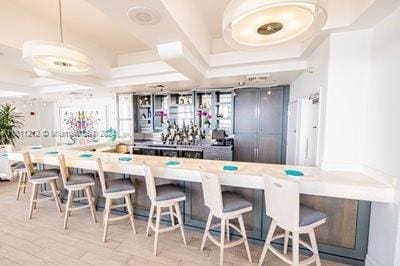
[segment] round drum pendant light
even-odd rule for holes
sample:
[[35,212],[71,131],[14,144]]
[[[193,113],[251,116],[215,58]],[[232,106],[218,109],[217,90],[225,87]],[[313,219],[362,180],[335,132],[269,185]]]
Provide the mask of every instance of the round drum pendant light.
[[232,0],[224,11],[223,24],[223,35],[226,42],[234,48],[239,49],[255,49],[296,40],[302,40],[315,34],[322,28],[326,21],[326,12],[319,0]]
[[61,0],[59,0],[59,15],[60,37],[60,42],[38,41],[28,41],[23,44],[23,59],[35,68],[37,68],[51,72],[66,74],[85,75],[90,73],[90,61],[88,56],[78,49],[70,45],[63,43],[62,14]]

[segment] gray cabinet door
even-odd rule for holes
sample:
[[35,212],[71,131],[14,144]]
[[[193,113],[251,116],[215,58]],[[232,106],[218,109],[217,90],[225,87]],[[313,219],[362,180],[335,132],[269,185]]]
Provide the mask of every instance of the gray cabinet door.
[[260,90],[260,99],[259,128],[259,133],[264,133],[281,134],[282,130],[283,101],[283,88],[281,87],[271,89],[270,93],[269,95],[269,90]]
[[257,135],[253,134],[237,134],[235,135],[234,156],[234,161],[251,162],[255,162],[256,159]]
[[281,152],[282,148],[281,141],[281,135],[279,134],[260,134],[258,137],[258,153],[257,151],[258,158],[257,162],[262,163],[277,164],[281,164]]
[[259,91],[252,89],[244,89],[237,92],[235,96],[235,109],[234,130],[234,134],[242,134],[257,133],[258,127],[258,119],[257,112],[259,96]]

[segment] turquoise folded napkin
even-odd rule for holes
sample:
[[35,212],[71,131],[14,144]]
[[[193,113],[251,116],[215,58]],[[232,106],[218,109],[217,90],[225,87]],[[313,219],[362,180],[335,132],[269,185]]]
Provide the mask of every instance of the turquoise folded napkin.
[[73,145],[75,143],[69,142],[68,143],[64,143],[64,145],[69,146]]
[[180,162],[176,161],[170,161],[166,163],[167,166],[172,167],[178,167],[180,164]]
[[80,156],[78,157],[83,158],[91,158],[95,155],[91,154],[85,153],[84,154],[80,154]]
[[5,158],[9,157],[8,156],[7,153],[3,153],[5,154],[1,154],[0,157]]
[[301,171],[295,170],[285,170],[285,173],[290,176],[296,176],[296,177],[300,176],[304,176],[304,175]]
[[56,151],[49,151],[45,153],[47,154],[45,155],[58,155],[58,152]]
[[31,149],[40,149],[43,147],[41,146],[31,146]]
[[128,157],[124,156],[126,157],[121,157],[120,156],[119,161],[124,162],[128,162],[132,160],[132,157]]
[[237,166],[231,165],[224,165],[223,167],[223,171],[237,171],[239,168]]

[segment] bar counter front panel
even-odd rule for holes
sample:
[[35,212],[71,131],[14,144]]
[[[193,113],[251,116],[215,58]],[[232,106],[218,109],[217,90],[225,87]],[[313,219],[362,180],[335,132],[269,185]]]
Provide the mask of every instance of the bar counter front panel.
[[[221,173],[221,181],[223,189],[236,191],[253,203],[254,210],[245,216],[246,227],[250,239],[258,244],[263,244],[269,226],[270,220],[265,214],[263,191],[263,174],[285,178],[284,171],[286,166],[237,162],[231,162],[178,158],[181,163],[180,168],[168,168],[164,164],[172,158],[141,155],[135,155],[132,163],[118,163],[119,154],[111,153],[103,153],[97,152],[95,156],[102,156],[105,171],[110,172],[110,177],[120,177],[122,173],[125,178],[130,178],[135,183],[136,192],[132,198],[137,216],[147,217],[150,206],[146,191],[142,165],[144,161],[153,167],[154,175],[159,178],[157,182],[176,182],[186,189],[187,199],[182,207],[185,225],[199,229],[204,229],[208,211],[204,205],[198,165],[220,172],[224,164],[234,164],[239,166],[237,173]],[[309,206],[324,212],[329,216],[326,224],[317,229],[317,239],[322,257],[356,265],[363,265],[367,249],[370,208],[370,201],[390,202],[391,198],[386,196],[392,192],[393,188],[356,173],[329,172],[310,167],[297,167],[305,173],[304,178],[298,180],[300,186],[301,202]],[[96,165],[93,159],[79,159],[80,151],[68,150],[60,150],[66,157],[67,165],[77,171],[85,171],[96,170]],[[34,151],[31,156],[34,162],[58,166],[57,157],[46,156],[44,151]],[[98,207],[102,208],[104,202],[101,196],[101,188],[98,178],[96,182],[95,193]],[[15,159],[20,159],[21,154],[15,153]]]

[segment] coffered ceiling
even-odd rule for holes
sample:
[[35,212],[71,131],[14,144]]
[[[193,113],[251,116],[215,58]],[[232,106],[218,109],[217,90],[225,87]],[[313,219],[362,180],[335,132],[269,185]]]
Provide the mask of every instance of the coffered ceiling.
[[[0,70],[0,90],[22,92],[33,95],[60,95],[60,91],[70,91],[91,88],[99,92],[147,90],[146,84],[165,84],[170,90],[235,86],[240,81],[245,81],[247,75],[268,75],[279,84],[288,84],[308,67],[307,56],[331,31],[343,31],[370,26],[371,17],[378,21],[400,4],[398,0],[327,0],[328,21],[323,29],[308,41],[270,47],[256,52],[240,51],[230,48],[222,38],[222,15],[229,0],[69,0],[62,0],[64,35],[65,42],[84,50],[92,60],[94,71],[90,76],[67,76],[53,74],[39,75],[22,60],[22,45],[25,41],[38,40],[59,41],[58,14],[58,0],[1,0],[0,5]],[[127,14],[132,7],[148,7],[159,15],[159,22],[153,25],[141,25],[132,20]]]

